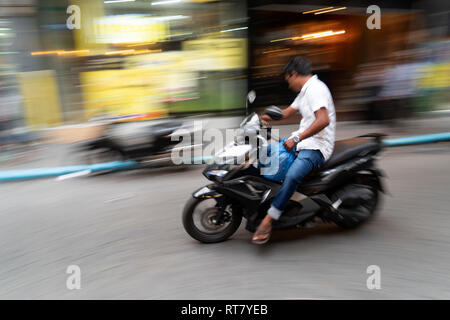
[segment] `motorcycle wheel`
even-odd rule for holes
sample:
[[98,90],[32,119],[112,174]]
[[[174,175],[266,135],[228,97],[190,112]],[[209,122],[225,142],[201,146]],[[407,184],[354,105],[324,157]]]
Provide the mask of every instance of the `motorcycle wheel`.
[[182,219],[184,228],[189,235],[200,242],[207,243],[215,243],[224,241],[234,234],[241,224],[242,219],[242,215],[231,210],[231,205],[227,206],[225,210],[226,219],[223,223],[219,224],[214,223],[214,219],[219,213],[219,208],[216,207],[216,202],[214,198],[204,199],[191,198],[185,206]]
[[362,193],[361,197],[358,201],[350,200],[344,200],[338,208],[338,216],[334,221],[339,227],[347,229],[355,228],[373,216],[378,205],[379,197],[379,192],[376,187],[370,184],[354,184],[350,184],[335,192],[331,197],[332,203],[340,199],[345,198],[345,194],[351,194],[355,192],[359,192]]

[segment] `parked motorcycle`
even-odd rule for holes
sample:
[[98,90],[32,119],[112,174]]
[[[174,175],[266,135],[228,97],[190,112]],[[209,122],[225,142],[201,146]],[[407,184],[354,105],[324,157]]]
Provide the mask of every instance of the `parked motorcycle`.
[[[183,225],[186,231],[192,238],[205,243],[214,243],[224,241],[234,234],[239,227],[243,218],[246,220],[246,231],[255,232],[270,206],[282,183],[266,179],[257,167],[259,151],[267,144],[267,139],[261,134],[264,129],[268,131],[267,138],[271,138],[271,128],[264,128],[256,113],[251,113],[241,123],[241,134],[231,143],[216,154],[213,162],[204,169],[203,174],[211,183],[195,191],[185,206],[182,216]],[[336,141],[333,154],[323,166],[305,177],[294,195],[289,201],[285,210],[279,220],[274,221],[272,230],[308,227],[318,222],[334,223],[343,228],[353,228],[360,225],[374,214],[380,198],[380,192],[384,192],[381,178],[383,174],[376,164],[377,156],[383,148],[382,139],[384,135],[376,133],[359,136],[354,138]],[[280,109],[272,106],[265,111],[273,118],[280,119]],[[254,100],[254,94],[247,96]]]
[[[142,166],[150,167],[171,166],[175,165],[170,157],[173,151],[181,152],[188,149],[194,154],[194,148],[201,148],[201,145],[196,145],[192,144],[194,132],[194,126],[187,121],[183,121],[174,119],[165,119],[161,120],[156,120],[136,122],[113,122],[107,124],[103,135],[99,137],[87,140],[77,144],[76,150],[82,153],[89,163],[105,162],[112,161],[125,161],[130,160],[138,162]],[[177,138],[172,140],[173,135],[184,137],[187,131],[191,135],[191,139],[184,143]],[[183,130],[183,134],[178,134],[179,130]]]

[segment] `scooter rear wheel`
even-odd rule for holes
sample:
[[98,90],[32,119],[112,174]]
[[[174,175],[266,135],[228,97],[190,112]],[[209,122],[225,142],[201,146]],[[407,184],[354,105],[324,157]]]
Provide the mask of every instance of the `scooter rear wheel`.
[[379,199],[379,192],[375,186],[368,184],[354,184],[350,184],[334,193],[331,197],[332,203],[340,199],[345,199],[347,194],[351,194],[357,191],[363,193],[360,199],[343,200],[338,209],[338,214],[334,221],[339,227],[347,229],[355,228],[373,216],[377,208]]
[[215,219],[219,216],[220,212],[219,208],[215,206],[216,202],[214,198],[204,199],[191,198],[184,207],[182,220],[184,228],[189,235],[200,242],[207,243],[215,243],[224,241],[234,234],[241,224],[242,219],[242,215],[233,211],[230,204],[225,210],[225,219],[222,223],[218,223]]

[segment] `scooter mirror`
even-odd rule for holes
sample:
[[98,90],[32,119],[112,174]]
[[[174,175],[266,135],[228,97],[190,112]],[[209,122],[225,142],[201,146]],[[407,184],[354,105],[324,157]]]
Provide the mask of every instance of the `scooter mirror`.
[[252,90],[248,93],[247,98],[250,103],[253,103],[256,98],[256,92],[253,90]]

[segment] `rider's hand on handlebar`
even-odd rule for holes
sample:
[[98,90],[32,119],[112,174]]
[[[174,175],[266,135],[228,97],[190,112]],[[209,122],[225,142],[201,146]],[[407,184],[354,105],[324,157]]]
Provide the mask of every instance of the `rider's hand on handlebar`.
[[264,114],[260,116],[260,120],[262,124],[266,127],[270,127],[270,121],[272,120],[271,117],[266,114]]

